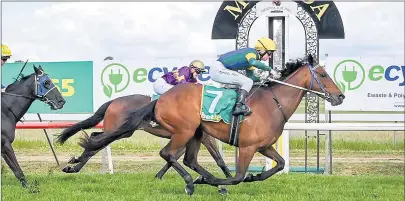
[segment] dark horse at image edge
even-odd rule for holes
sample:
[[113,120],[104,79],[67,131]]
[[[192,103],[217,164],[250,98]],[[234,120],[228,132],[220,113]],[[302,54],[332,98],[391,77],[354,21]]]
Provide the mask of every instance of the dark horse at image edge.
[[8,86],[7,87],[5,92],[2,92],[1,119],[1,153],[3,158],[16,177],[21,183],[23,187],[27,187],[28,183],[20,166],[17,160],[13,149],[12,144],[15,139],[15,135],[16,125],[28,110],[32,104],[37,99],[49,105],[52,110],[61,110],[66,102],[48,75],[44,71],[40,65],[39,67],[33,66],[35,72],[16,81]]

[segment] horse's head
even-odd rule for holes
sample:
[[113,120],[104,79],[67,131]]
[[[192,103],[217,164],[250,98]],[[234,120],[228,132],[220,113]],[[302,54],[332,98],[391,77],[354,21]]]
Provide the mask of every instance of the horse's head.
[[331,103],[332,106],[340,105],[343,101],[345,97],[341,91],[339,89],[325,70],[324,68],[325,66],[321,62],[317,62],[315,63],[314,59],[311,54],[308,57],[308,63],[309,75],[307,80],[306,87],[311,90],[317,91],[326,94],[324,95],[319,95],[326,100]]
[[28,76],[23,76],[20,72],[19,77],[15,82],[9,85],[6,89],[6,94],[13,96],[17,96],[24,97],[30,99],[34,99],[32,100],[38,99],[47,104],[52,108],[50,109],[56,110],[61,109],[66,102],[48,75],[44,71],[41,66],[37,68],[34,64],[34,73]]
[[55,110],[63,108],[64,105],[66,101],[64,99],[59,91],[54,84],[50,78],[45,72],[40,65],[39,65],[38,69],[34,64],[35,78],[35,96],[40,100],[43,102],[48,104],[51,108],[51,109]]

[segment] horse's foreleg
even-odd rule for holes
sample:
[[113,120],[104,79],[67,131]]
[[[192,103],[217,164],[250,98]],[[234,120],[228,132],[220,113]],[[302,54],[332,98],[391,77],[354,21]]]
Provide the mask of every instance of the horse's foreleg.
[[236,167],[236,172],[235,177],[231,177],[226,179],[215,179],[211,181],[203,178],[202,180],[202,184],[219,185],[235,185],[241,183],[244,179],[246,172],[251,161],[256,151],[257,150],[252,147],[240,147],[239,150],[239,155]]
[[[162,179],[163,176],[168,170],[171,166],[171,164],[170,163],[166,163],[164,167],[155,175],[156,178],[161,179]],[[187,150],[184,148],[182,149],[181,149],[178,153],[177,152],[175,157],[177,161],[185,152]]]
[[10,142],[8,141],[4,142],[3,141],[2,150],[1,148],[2,155],[7,164],[13,172],[15,176],[21,183],[24,188],[26,188],[28,184],[27,180],[26,180],[23,172],[19,165],[17,160],[13,149]]
[[262,154],[267,157],[272,159],[272,160],[276,161],[277,165],[273,168],[260,174],[258,174],[254,176],[251,174],[250,174],[245,178],[244,182],[251,182],[258,181],[262,181],[270,177],[280,171],[284,169],[285,161],[277,152],[274,148],[273,146],[270,146],[265,149],[259,152]]
[[207,149],[210,154],[216,162],[217,164],[221,169],[227,178],[233,177],[232,176],[229,169],[228,168],[223,159],[217,148],[216,144],[215,139],[210,136],[206,134],[203,137],[202,141],[201,141],[202,143]]

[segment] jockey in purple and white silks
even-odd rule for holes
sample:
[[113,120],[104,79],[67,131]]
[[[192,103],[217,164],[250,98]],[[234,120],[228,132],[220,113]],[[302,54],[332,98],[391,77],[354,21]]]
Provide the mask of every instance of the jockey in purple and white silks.
[[204,65],[202,61],[197,60],[192,61],[189,66],[185,66],[167,73],[161,77],[156,80],[153,85],[154,91],[159,95],[161,95],[176,85],[182,83],[197,83],[197,77],[199,73],[206,72],[206,70]]

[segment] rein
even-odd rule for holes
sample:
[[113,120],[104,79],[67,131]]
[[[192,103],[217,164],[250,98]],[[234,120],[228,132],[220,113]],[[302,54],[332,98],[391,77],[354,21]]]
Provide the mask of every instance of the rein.
[[[247,97],[246,101],[246,103],[260,87],[263,86],[266,81],[271,81],[284,85],[298,89],[308,92],[316,94],[326,99],[329,99],[330,97],[329,93],[326,90],[322,83],[320,83],[316,74],[314,70],[318,68],[321,65],[317,64],[317,65],[313,67],[311,66],[313,65],[309,64],[309,69],[311,73],[312,77],[309,89],[298,86],[281,81],[267,77],[264,81],[260,82],[259,86]],[[280,105],[274,92],[270,86],[270,90],[274,96],[273,99],[276,103],[282,114],[285,121],[286,122],[288,121],[284,112],[282,109],[281,105]],[[313,80],[317,81],[316,82],[320,87],[323,92],[324,93],[312,90],[313,84]]]
[[30,96],[28,96],[17,94],[5,92],[2,92],[2,94],[13,96],[19,97],[23,97],[29,99],[33,99],[34,100],[38,98],[37,96],[37,98]]

